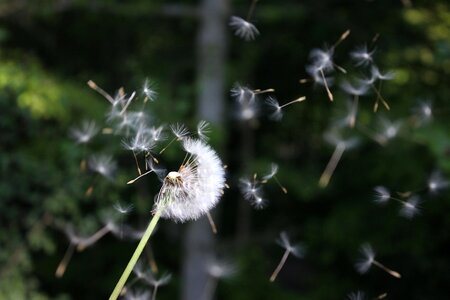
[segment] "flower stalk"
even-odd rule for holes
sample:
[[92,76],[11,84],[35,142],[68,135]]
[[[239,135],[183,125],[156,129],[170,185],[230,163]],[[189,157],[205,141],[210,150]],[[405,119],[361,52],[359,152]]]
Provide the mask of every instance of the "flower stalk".
[[147,243],[159,220],[161,215],[162,209],[157,209],[145,232],[140,241],[137,247],[124,271],[116,285],[109,299],[110,300],[115,300],[119,297],[122,290],[129,276],[137,262]]

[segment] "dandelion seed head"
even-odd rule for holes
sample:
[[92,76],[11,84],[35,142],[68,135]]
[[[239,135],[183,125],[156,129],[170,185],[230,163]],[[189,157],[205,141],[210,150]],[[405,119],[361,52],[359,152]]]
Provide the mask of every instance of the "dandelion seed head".
[[95,122],[93,121],[83,121],[80,127],[78,128],[74,127],[70,129],[70,136],[79,144],[85,144],[89,142],[98,132],[99,130]]
[[407,200],[407,201],[403,203],[402,207],[400,210],[399,214],[404,217],[410,219],[420,213],[420,207],[419,207],[421,200],[418,196],[414,195]]
[[441,190],[447,188],[450,184],[442,175],[439,171],[434,171],[430,176],[427,183],[428,188],[431,193],[437,193]]
[[386,187],[382,186],[377,186],[374,188],[375,196],[374,201],[377,203],[381,204],[385,203],[390,200],[391,196],[391,194],[389,190]]
[[225,172],[221,161],[213,149],[203,141],[190,138],[184,138],[183,143],[184,150],[190,155],[186,162],[181,166],[178,171],[169,172],[164,181],[160,191],[156,198],[155,209],[160,210],[162,217],[182,222],[199,218],[215,206],[219,200],[225,185]]
[[229,24],[230,26],[233,30],[235,35],[245,40],[246,41],[250,41],[254,40],[259,33],[258,29],[251,23],[241,18],[236,16],[231,16]]
[[356,270],[360,273],[363,274],[367,272],[370,268],[375,259],[375,253],[371,245],[367,243],[363,244],[360,248],[360,252],[361,256],[358,260],[355,265]]

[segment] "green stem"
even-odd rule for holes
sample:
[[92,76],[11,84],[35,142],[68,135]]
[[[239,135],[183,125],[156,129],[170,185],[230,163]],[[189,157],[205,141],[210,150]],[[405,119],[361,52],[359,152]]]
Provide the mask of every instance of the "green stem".
[[129,276],[138,260],[150,237],[152,233],[156,226],[161,214],[161,209],[157,209],[155,214],[149,224],[135,251],[119,280],[116,285],[109,299],[110,300],[116,300],[119,296]]

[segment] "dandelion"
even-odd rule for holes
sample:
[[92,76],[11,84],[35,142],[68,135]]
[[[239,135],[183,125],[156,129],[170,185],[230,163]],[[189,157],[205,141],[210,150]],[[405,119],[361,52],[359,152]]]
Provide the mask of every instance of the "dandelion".
[[348,295],[347,298],[349,300],[364,300],[365,298],[365,293],[360,291],[356,291],[358,292],[354,292]]
[[256,180],[256,173],[252,180],[246,179],[244,178],[240,180],[240,189],[243,195],[245,200],[249,201],[251,205],[257,209],[261,209],[265,207],[267,203],[266,199],[264,199],[261,186]]
[[283,186],[281,184],[276,175],[278,171],[278,165],[274,163],[271,164],[271,169],[269,173],[263,176],[262,181],[262,183],[266,183],[269,180],[273,178],[282,191],[286,194],[287,194],[287,189]]
[[272,119],[276,121],[282,120],[281,119],[283,115],[282,109],[285,107],[294,103],[300,102],[304,101],[307,98],[303,96],[280,106],[278,101],[276,98],[269,96],[266,100],[267,105],[273,110],[273,112],[270,117]]
[[386,187],[382,186],[378,186],[374,188],[375,193],[375,197],[374,200],[376,203],[383,204],[387,202],[391,199],[391,194],[389,190]]
[[172,277],[171,273],[166,273],[162,275],[157,279],[151,272],[148,272],[144,278],[145,281],[153,287],[152,296],[151,300],[155,300],[158,289],[161,286],[167,285],[170,281]]
[[156,99],[157,93],[154,87],[155,84],[151,81],[147,79],[146,79],[142,88],[142,92],[148,100],[153,101]]
[[[364,80],[363,81],[370,86],[377,96],[373,108],[374,112],[377,112],[378,108],[380,102],[384,105],[387,110],[390,110],[390,107],[386,100],[382,97],[380,90],[381,90],[381,82],[384,81],[391,80],[394,78],[394,74],[391,72],[384,73],[384,74],[380,72],[377,66],[373,65],[372,64],[370,72],[371,74],[369,78]],[[377,89],[375,86],[375,82],[379,80],[379,86]]]
[[111,156],[107,155],[93,155],[89,160],[88,164],[90,169],[95,172],[109,179],[112,179],[112,177],[115,171],[116,171],[117,165],[116,163]]
[[286,233],[284,231],[280,233],[280,237],[277,241],[277,242],[281,247],[285,249],[285,251],[278,265],[272,274],[269,281],[273,282],[283,267],[289,255],[291,254],[299,258],[303,257],[304,253],[304,248],[301,244],[293,245],[291,243]]
[[206,141],[210,138],[207,135],[210,131],[209,123],[203,120],[201,120],[197,125],[197,134],[200,140]]
[[228,278],[232,276],[236,273],[236,266],[232,263],[226,260],[219,260],[215,258],[209,260],[206,264],[206,271],[209,276],[209,278],[206,284],[203,293],[203,297],[200,299],[212,299],[217,286],[219,280],[222,279]]
[[124,298],[126,300],[147,300],[151,299],[151,295],[150,291],[140,290],[130,290],[125,293]]
[[427,182],[427,186],[429,191],[432,193],[437,193],[441,190],[447,188],[450,184],[442,175],[439,171],[434,171],[430,176]]
[[353,103],[350,110],[349,122],[349,126],[352,128],[355,126],[356,118],[358,107],[359,97],[367,93],[369,86],[363,82],[361,81],[356,85],[352,85],[349,81],[345,81],[341,84],[341,88],[347,93],[351,95],[353,95]]
[[176,123],[169,126],[172,132],[175,136],[159,153],[160,154],[162,154],[172,143],[176,141],[180,141],[187,137],[190,133],[188,129],[184,125],[180,123]]
[[431,122],[433,118],[433,109],[431,101],[421,101],[414,109],[414,117],[413,122],[414,122],[416,126],[420,126],[424,124],[427,124]]
[[358,144],[358,138],[350,138],[346,140],[342,139],[336,132],[329,132],[325,134],[325,139],[331,144],[335,145],[335,149],[328,163],[319,180],[319,186],[324,188],[328,185],[331,178],[344,152],[354,147]]
[[399,213],[402,216],[409,219],[412,218],[420,212],[419,207],[420,209],[419,205],[421,201],[419,197],[417,196],[410,196],[407,201],[403,201],[402,206]]
[[377,134],[376,140],[381,144],[384,145],[390,140],[394,139],[398,134],[400,131],[402,124],[403,126],[402,121],[391,121],[386,118],[381,117],[383,118],[379,118],[379,124],[380,130],[381,132]]
[[358,47],[353,51],[350,54],[351,58],[355,61],[356,66],[365,66],[369,65],[373,63],[373,55],[375,52],[375,50],[369,51],[366,44]]
[[98,132],[99,130],[95,122],[93,121],[88,121],[84,120],[79,128],[73,127],[75,128],[71,128],[70,133],[71,137],[79,144],[85,144],[89,142]]
[[223,192],[225,185],[225,172],[221,161],[214,150],[208,145],[202,141],[189,138],[183,139],[183,148],[187,152],[187,156],[177,171],[169,172],[165,178],[162,186],[156,198],[153,211],[154,215],[129,262],[112,293],[109,300],[116,300],[119,295],[139,257],[153,232],[160,217],[171,219],[177,222],[183,222],[197,219],[206,213],[216,205]]
[[229,23],[230,27],[234,30],[234,34],[239,37],[245,40],[246,41],[250,41],[254,40],[259,33],[258,29],[251,23],[248,21],[236,16],[232,16]]
[[355,265],[355,267],[359,273],[363,274],[367,272],[370,268],[373,264],[374,265],[379,268],[396,278],[401,278],[401,275],[399,273],[388,268],[379,262],[375,260],[375,253],[373,249],[370,244],[366,243],[361,246],[360,251],[362,257],[359,259]]

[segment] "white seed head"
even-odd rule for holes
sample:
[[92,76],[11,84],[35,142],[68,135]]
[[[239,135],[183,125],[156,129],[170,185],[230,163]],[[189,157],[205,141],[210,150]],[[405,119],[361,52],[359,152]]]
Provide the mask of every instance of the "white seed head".
[[278,170],[278,165],[275,163],[271,163],[271,169],[269,173],[263,176],[263,181],[267,181],[272,178],[277,174]]
[[171,130],[178,140],[181,140],[185,138],[189,135],[189,131],[185,126],[184,124],[177,123],[175,124],[170,125],[170,128]]
[[189,156],[185,163],[181,166],[178,171],[169,173],[164,180],[160,191],[156,198],[155,209],[161,211],[161,216],[176,221],[183,222],[196,219],[205,214],[216,205],[222,194],[225,184],[225,172],[221,161],[213,149],[202,141],[189,138],[183,139],[183,146]]
[[150,101],[154,101],[156,99],[157,93],[154,87],[155,85],[153,82],[147,79],[146,79],[143,86],[142,91],[142,92]]
[[375,50],[369,51],[368,52],[367,45],[363,45],[358,47],[353,51],[349,54],[357,66],[365,66],[369,65],[373,63],[373,55],[375,52]]
[[270,96],[266,98],[266,103],[272,111],[272,114],[270,115],[270,119],[277,121],[281,120],[283,115],[283,113],[278,101],[275,97]]
[[197,134],[199,138],[200,139],[204,141],[208,141],[209,139],[210,138],[206,135],[211,132],[210,131],[209,123],[203,120],[201,120],[197,125]]
[[434,171],[430,176],[427,183],[428,189],[431,193],[437,193],[441,190],[447,188],[450,184],[442,175],[439,171]]
[[249,41],[254,40],[259,33],[258,29],[251,23],[241,18],[236,16],[232,16],[229,23],[230,27],[234,30],[234,34],[239,37],[245,40],[245,41]]

